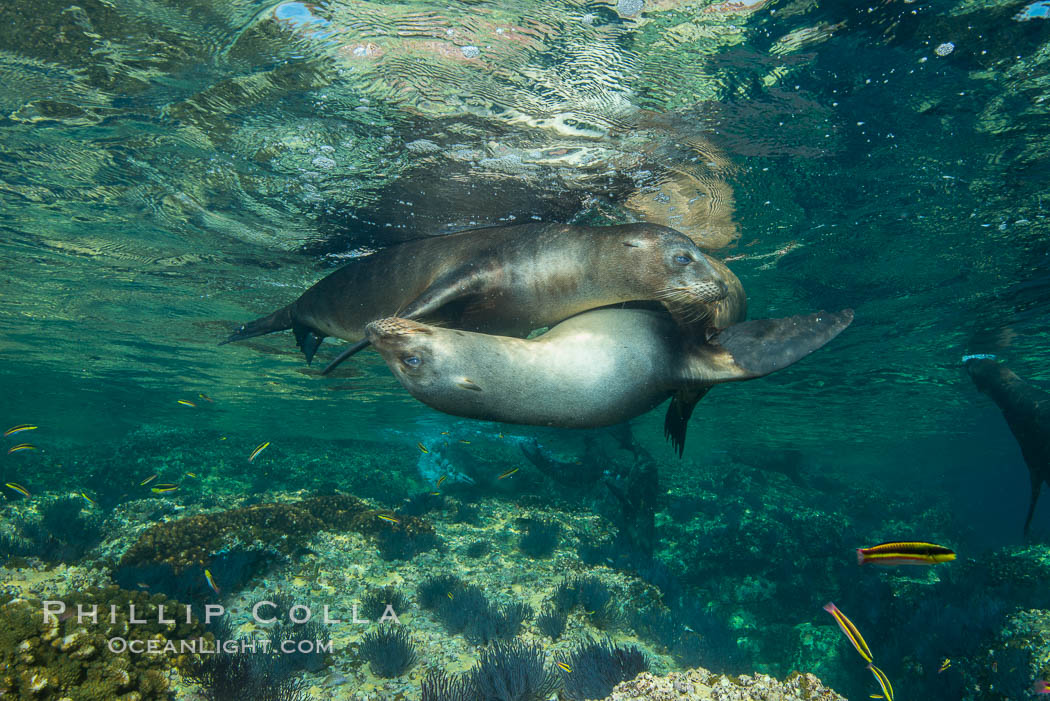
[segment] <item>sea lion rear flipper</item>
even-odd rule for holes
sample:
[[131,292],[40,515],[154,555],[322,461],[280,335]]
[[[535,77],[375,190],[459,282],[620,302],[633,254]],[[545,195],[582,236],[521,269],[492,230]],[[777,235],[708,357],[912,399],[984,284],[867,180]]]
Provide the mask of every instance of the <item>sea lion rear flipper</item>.
[[317,349],[323,341],[325,337],[319,334],[313,329],[303,325],[295,324],[292,328],[298,345],[304,353],[308,365],[311,363]]
[[847,309],[836,313],[821,313],[776,319],[765,319],[743,322],[724,329],[711,338],[708,342],[726,352],[730,358],[719,358],[719,377],[713,378],[714,382],[751,379],[764,376],[793,364],[828,343],[850,324],[853,319],[853,310]]
[[291,304],[270,314],[247,323],[239,327],[225,340],[218,344],[223,345],[231,342],[243,340],[279,331],[293,328],[293,323],[291,311]]
[[1030,475],[1031,483],[1031,490],[1030,503],[1023,531],[1024,536],[1028,535],[1030,525],[1040,493],[1043,479],[1037,475],[1035,471],[1031,471]]
[[706,394],[710,390],[710,386],[695,389],[679,390],[674,394],[665,416],[664,430],[666,439],[671,443],[673,448],[679,457],[683,456],[686,433],[688,426],[688,422],[696,405]]

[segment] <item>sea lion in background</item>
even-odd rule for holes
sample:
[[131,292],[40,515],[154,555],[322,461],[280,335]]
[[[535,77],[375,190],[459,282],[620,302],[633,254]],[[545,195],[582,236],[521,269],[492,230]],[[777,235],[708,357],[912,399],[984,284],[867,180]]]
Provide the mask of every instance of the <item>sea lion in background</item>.
[[716,384],[760,377],[792,364],[830,341],[852,322],[852,310],[739,323],[708,337],[683,334],[667,313],[641,309],[601,309],[580,314],[558,324],[543,335],[527,340],[434,327],[398,317],[369,323],[366,334],[402,385],[416,398],[435,409],[458,416],[513,423],[576,428],[592,428],[620,423],[653,409],[679,389],[703,389]]
[[1050,394],[1026,383],[1004,365],[998,362],[995,355],[980,354],[963,356],[964,366],[978,389],[992,399],[999,407],[1020,448],[1030,474],[1031,491],[1029,508],[1022,532],[1027,536],[1042,484],[1050,481]]
[[239,328],[223,344],[291,328],[309,363],[325,336],[338,337],[355,343],[326,368],[325,372],[367,345],[365,324],[391,315],[482,332],[521,337],[584,311],[613,304],[641,301],[660,301],[679,324],[707,324],[725,315],[719,302],[743,294],[739,281],[724,265],[705,255],[687,236],[670,228],[645,223],[603,227],[585,227],[541,223],[474,230],[404,243],[355,260],[322,279],[289,305]]

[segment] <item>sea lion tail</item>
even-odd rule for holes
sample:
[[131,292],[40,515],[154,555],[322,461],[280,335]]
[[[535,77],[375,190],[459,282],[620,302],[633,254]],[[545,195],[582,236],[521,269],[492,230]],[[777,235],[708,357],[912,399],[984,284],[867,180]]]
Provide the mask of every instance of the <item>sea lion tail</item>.
[[268,315],[242,325],[225,340],[218,345],[224,345],[231,342],[243,340],[275,332],[293,328],[291,304]]

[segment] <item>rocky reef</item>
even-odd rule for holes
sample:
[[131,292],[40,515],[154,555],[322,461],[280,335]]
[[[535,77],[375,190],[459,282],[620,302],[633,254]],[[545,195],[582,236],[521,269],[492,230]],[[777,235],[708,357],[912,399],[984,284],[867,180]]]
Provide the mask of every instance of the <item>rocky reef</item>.
[[[184,609],[177,602],[163,596],[106,587],[63,596],[67,612],[44,619],[42,602],[38,599],[14,599],[0,607],[0,697],[21,699],[68,699],[72,701],[141,701],[170,698],[170,669],[186,663],[186,657],[176,652],[164,652],[165,644],[205,636],[204,628],[193,619],[189,624],[181,614]],[[108,643],[115,638],[155,646],[156,654],[128,654],[122,651],[114,652]],[[78,605],[86,612],[97,611],[97,623],[88,619],[78,620],[76,613]],[[158,623],[158,606],[164,606],[171,623]],[[131,606],[135,606],[135,618],[146,623],[131,625]]]
[[675,672],[659,677],[644,672],[633,680],[622,682],[605,701],[846,701],[844,697],[824,685],[812,674],[792,674],[782,682],[766,675],[758,674],[753,676],[743,675],[734,677],[716,674],[701,668]]

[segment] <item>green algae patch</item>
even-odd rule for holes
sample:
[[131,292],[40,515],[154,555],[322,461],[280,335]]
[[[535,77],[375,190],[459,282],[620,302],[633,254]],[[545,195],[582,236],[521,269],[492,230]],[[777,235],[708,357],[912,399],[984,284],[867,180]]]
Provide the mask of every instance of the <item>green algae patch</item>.
[[374,509],[355,497],[347,495],[328,495],[309,498],[295,503],[265,503],[208,514],[201,514],[156,525],[146,530],[121,558],[120,566],[150,563],[171,565],[177,574],[188,567],[207,565],[216,554],[234,542],[247,543],[259,541],[282,553],[294,550],[306,538],[322,530],[355,531],[375,537],[391,534],[401,534],[407,537],[433,536],[434,530],[430,523],[418,517],[399,515],[394,517],[386,510]]
[[[116,587],[88,589],[62,598],[68,613],[44,619],[44,604],[38,599],[16,599],[0,607],[0,696],[13,699],[89,701],[145,701],[169,698],[169,671],[187,662],[187,656],[162,652],[166,642],[206,638],[204,628],[195,619],[187,624],[183,607],[177,602],[161,595],[127,591]],[[147,646],[151,640],[160,652],[146,654],[112,651],[109,642],[117,638]],[[79,604],[86,613],[97,607],[97,623],[86,617],[79,622],[75,613]],[[165,606],[165,619],[173,619],[172,623],[159,623],[158,608]],[[131,624],[129,617],[132,604],[135,608],[135,618],[146,622]]]

